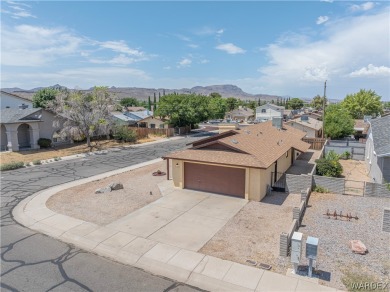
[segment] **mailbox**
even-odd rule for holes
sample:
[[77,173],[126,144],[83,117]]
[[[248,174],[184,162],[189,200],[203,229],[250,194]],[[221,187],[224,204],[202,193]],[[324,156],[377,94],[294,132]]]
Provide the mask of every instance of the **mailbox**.
[[308,237],[306,241],[306,257],[309,259],[317,260],[318,248],[318,238],[317,238],[309,236]]
[[294,232],[292,237],[291,240],[291,262],[295,264],[299,264],[300,262],[302,250],[302,240],[303,234],[299,232]]

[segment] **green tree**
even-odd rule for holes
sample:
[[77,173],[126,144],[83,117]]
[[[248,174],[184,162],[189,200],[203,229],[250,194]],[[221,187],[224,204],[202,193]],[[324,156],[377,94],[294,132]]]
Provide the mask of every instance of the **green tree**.
[[208,107],[209,109],[209,115],[208,119],[223,119],[225,115],[227,107],[226,104],[226,100],[221,97],[217,97],[213,98],[210,98]]
[[294,110],[301,109],[303,107],[304,103],[301,99],[297,98],[291,98],[293,99],[289,100],[288,104],[289,108],[292,108]]
[[220,94],[217,92],[212,92],[211,94],[210,92],[210,97],[215,98],[222,98],[221,94]]
[[59,90],[52,88],[43,88],[38,91],[33,95],[32,99],[33,107],[36,108],[46,108],[48,107],[50,102],[53,101],[60,92]]
[[247,107],[253,110],[255,110],[257,106],[257,105],[256,101],[249,101],[247,105]]
[[381,101],[381,97],[374,92],[376,91],[361,89],[358,93],[352,94],[347,95],[343,101],[342,106],[351,114],[354,119],[363,119],[364,115],[368,115],[377,116],[383,112],[383,107]]
[[90,140],[93,135],[108,135],[112,127],[112,122],[109,107],[113,102],[111,97],[107,90],[107,87],[95,87],[92,92],[83,92],[79,91],[73,92],[63,92],[55,97],[57,98],[50,104],[50,108],[58,115],[69,117],[64,124],[60,134],[67,134],[74,139],[79,140],[86,138],[88,146],[91,146]]
[[148,100],[148,109],[150,112],[151,108],[151,100],[149,95]]
[[326,107],[325,114],[324,133],[329,137],[333,139],[348,136],[354,133],[354,121],[351,115],[344,108],[341,104],[332,104]]
[[139,102],[136,98],[130,97],[126,97],[128,98],[124,98],[120,100],[120,105],[125,106],[139,106]]
[[239,103],[239,102],[236,98],[232,97],[230,97],[226,99],[226,103],[227,111],[231,111],[237,108]]
[[[321,95],[317,95],[312,99],[311,106],[317,110],[323,109],[324,105],[324,97],[319,96]],[[325,96],[325,105],[327,101],[326,97]]]

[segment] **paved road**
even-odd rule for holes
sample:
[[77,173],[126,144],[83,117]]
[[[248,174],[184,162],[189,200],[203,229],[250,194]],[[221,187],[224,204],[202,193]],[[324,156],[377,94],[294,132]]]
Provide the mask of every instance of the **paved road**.
[[95,155],[69,161],[62,161],[55,163],[1,173],[1,291],[183,291],[199,291],[199,289],[182,284],[169,279],[152,275],[136,268],[118,263],[112,261],[84,251],[67,244],[60,242],[42,234],[34,232],[16,223],[11,216],[12,209],[24,198],[36,192],[49,187],[139,163],[160,157],[171,151],[184,148],[185,144],[197,138],[192,138],[170,141],[164,143],[139,147],[125,148],[117,152],[110,152],[104,155]]

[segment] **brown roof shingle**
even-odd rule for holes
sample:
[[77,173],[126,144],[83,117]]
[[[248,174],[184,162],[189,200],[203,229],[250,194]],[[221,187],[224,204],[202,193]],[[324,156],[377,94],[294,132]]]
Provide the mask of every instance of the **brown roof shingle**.
[[[214,143],[225,144],[229,150],[211,149],[206,148],[210,141],[205,141],[205,148],[201,148],[202,145],[197,144],[198,149],[190,149],[166,155],[164,158],[178,159],[230,165],[245,166],[260,168],[267,168],[286,152],[292,148],[296,149],[301,152],[307,151],[310,145],[300,140],[307,134],[284,124],[283,129],[279,130],[272,126],[272,121],[247,127],[243,130],[237,131],[237,134],[227,137],[222,137]],[[233,151],[237,148],[237,152]]]

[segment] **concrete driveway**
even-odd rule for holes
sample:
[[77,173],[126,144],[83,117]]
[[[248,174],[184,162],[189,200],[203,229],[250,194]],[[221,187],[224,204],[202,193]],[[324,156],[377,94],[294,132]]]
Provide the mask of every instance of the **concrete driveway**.
[[158,200],[106,226],[106,227],[138,236],[162,243],[171,245],[193,251],[197,251],[213,237],[248,201],[243,199],[208,193],[181,189],[176,189]]

